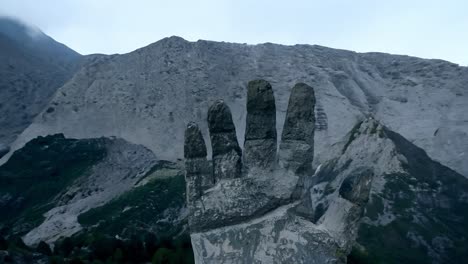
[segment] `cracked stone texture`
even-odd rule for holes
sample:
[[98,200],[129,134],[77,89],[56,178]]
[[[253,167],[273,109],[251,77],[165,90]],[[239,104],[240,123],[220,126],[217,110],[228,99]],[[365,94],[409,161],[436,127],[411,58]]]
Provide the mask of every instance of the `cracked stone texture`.
[[[400,134],[427,152],[430,157],[464,175],[468,175],[468,118],[466,114],[468,110],[468,68],[444,61],[378,53],[359,53],[313,45],[299,45],[289,46],[270,44],[251,45],[205,41],[189,42],[177,37],[169,37],[127,54],[96,57],[80,70],[63,86],[58,90],[44,110],[11,146],[12,152],[39,135],[63,133],[68,137],[79,138],[91,138],[113,135],[147,147],[163,160],[175,160],[183,157],[184,129],[189,120],[199,124],[205,139],[208,139],[208,126],[205,121],[207,109],[216,100],[221,98],[231,109],[240,147],[244,145],[246,117],[246,87],[249,81],[263,78],[273,86],[276,101],[277,131],[281,135],[291,89],[295,83],[302,82],[314,87],[318,103],[316,114],[315,153],[320,153],[341,139],[363,117],[372,115],[388,128]],[[55,111],[48,113],[47,107],[54,107]],[[315,164],[322,163],[316,157]]]

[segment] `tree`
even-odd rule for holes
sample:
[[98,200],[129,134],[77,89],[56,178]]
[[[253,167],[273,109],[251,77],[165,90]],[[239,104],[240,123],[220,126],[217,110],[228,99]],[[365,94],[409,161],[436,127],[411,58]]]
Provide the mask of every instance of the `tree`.
[[66,257],[70,255],[70,254],[73,250],[74,247],[72,239],[70,237],[66,237],[59,243],[59,247],[58,249],[59,253]]
[[113,238],[105,236],[99,236],[98,235],[91,245],[91,250],[94,257],[100,260],[105,261],[110,257],[112,257],[117,244],[115,240]]
[[8,248],[8,243],[4,238],[3,236],[0,236],[0,250],[7,250]]
[[29,250],[29,248],[20,237],[17,237],[13,238],[13,243],[14,247],[22,249]]
[[145,247],[144,249],[143,242],[136,236],[132,236],[130,239],[125,242],[125,255],[126,259],[131,261],[134,262],[139,262],[143,261],[148,258],[150,256],[146,256]]
[[36,249],[36,251],[40,253],[45,255],[50,256],[52,255],[52,251],[49,245],[43,241],[41,241],[38,245]]
[[145,246],[146,252],[149,257],[153,256],[156,251],[158,247],[157,242],[157,236],[152,233],[148,233],[145,237]]
[[173,264],[177,263],[177,257],[175,253],[171,250],[163,247],[164,248],[159,248],[154,255],[152,259],[152,264]]
[[121,249],[119,248],[118,248],[114,251],[113,258],[114,263],[122,263],[123,261],[123,253]]

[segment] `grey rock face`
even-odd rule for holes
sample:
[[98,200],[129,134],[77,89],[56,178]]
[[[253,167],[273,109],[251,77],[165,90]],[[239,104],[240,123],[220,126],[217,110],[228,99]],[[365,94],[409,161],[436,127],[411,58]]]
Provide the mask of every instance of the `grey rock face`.
[[212,146],[213,166],[215,182],[221,179],[230,179],[240,177],[241,173],[241,159],[242,153],[237,141],[236,132],[229,107],[221,100],[214,103],[208,110],[208,125],[210,133],[210,137]]
[[[399,263],[410,259],[415,263],[455,263],[468,255],[462,251],[456,251],[456,245],[465,245],[468,219],[465,213],[468,208],[468,180],[461,175],[431,160],[424,151],[372,118],[358,123],[340,142],[333,145],[328,151],[320,153],[322,160],[328,160],[319,166],[312,180],[310,191],[315,223],[329,230],[335,230],[347,223],[349,232],[342,233],[341,238],[347,240],[356,240],[358,247],[370,256],[362,261],[392,262]],[[349,209],[346,204],[355,205]]]
[[[311,205],[311,196],[295,195],[299,188],[301,194],[306,192],[302,179],[312,177],[309,171],[304,170],[299,174],[294,170],[278,166],[264,166],[276,160],[276,148],[273,149],[275,159],[267,156],[244,155],[244,162],[249,163],[248,170],[238,178],[221,178],[211,188],[198,191],[194,201],[189,197],[188,205],[190,211],[189,222],[196,263],[344,263],[345,252],[349,250],[349,240],[341,238],[340,233],[353,231],[348,229],[348,222],[356,219],[342,219],[342,227],[329,230],[321,228],[310,219],[298,214],[299,208],[303,209],[305,204]],[[268,138],[270,141],[275,134],[271,130],[274,123],[274,98],[271,88],[265,81],[251,82],[248,91],[248,102],[260,101],[247,107],[247,120],[252,123],[246,125],[246,142]],[[290,121],[285,123],[286,138],[311,144],[314,142],[305,136],[313,136],[313,110],[315,104],[311,87],[299,83],[294,90],[287,116],[291,117]],[[222,122],[209,123],[210,133],[230,132],[234,129],[230,121],[229,113],[220,101],[210,108],[208,122],[213,122],[211,116],[224,116],[226,128],[222,127]],[[360,212],[360,205],[355,205],[344,199],[340,199],[346,211]],[[298,161],[299,167],[304,167],[300,162],[311,164],[313,156],[313,154]],[[228,164],[223,164],[223,168],[231,168],[238,160],[222,160]],[[200,145],[198,140],[184,142],[192,145],[184,148],[189,150],[196,145]],[[257,141],[260,150],[272,145],[261,141]],[[251,144],[245,151],[255,152],[255,145]],[[192,134],[193,126],[189,124],[186,134]],[[213,155],[216,155],[219,146],[213,146]],[[305,132],[299,131],[298,127],[312,130]],[[191,189],[193,185],[189,180],[186,187]],[[216,174],[222,172],[214,170],[214,178],[219,178]],[[233,145],[230,140],[226,146]],[[187,171],[187,178],[192,173]],[[254,161],[246,161],[251,157]],[[214,156],[213,160],[214,166],[216,161]],[[308,210],[314,210],[309,205]],[[312,215],[313,211],[305,214]]]
[[206,158],[207,154],[206,146],[202,135],[200,130],[196,124],[194,123],[189,123],[186,130],[185,135],[184,152],[184,156],[186,159],[197,158]]
[[280,145],[279,155],[280,165],[285,168],[291,170],[296,173],[310,173],[312,169],[312,163],[314,155],[314,142],[315,120],[314,107],[315,109],[315,97],[314,90],[309,86],[303,83],[299,83],[293,87],[289,101],[288,108]]
[[270,83],[264,80],[256,80],[248,83],[247,92],[247,109],[246,126],[244,146],[244,166],[248,169],[249,167],[270,168],[272,167],[276,159],[277,143],[276,120],[276,106],[273,91]]
[[[206,121],[206,112],[214,100],[222,98],[231,109],[240,146],[244,145],[246,117],[246,95],[245,88],[249,80],[263,79],[272,84],[276,99],[277,131],[281,135],[291,89],[296,82],[306,83],[314,87],[318,104],[316,111],[315,153],[321,153],[346,135],[358,121],[369,115],[373,115],[383,124],[424,149],[430,157],[468,176],[468,164],[465,159],[468,152],[468,122],[466,122],[468,69],[449,62],[378,53],[359,53],[310,45],[287,46],[271,44],[249,45],[205,41],[189,42],[177,37],[170,37],[128,54],[97,57],[84,67],[58,91],[44,110],[12,145],[12,152],[39,135],[63,133],[68,137],[79,138],[93,138],[103,136],[117,136],[130,142],[146,146],[164,160],[175,160],[183,157],[184,130],[188,120],[196,121],[207,139],[208,127]],[[315,157],[316,166],[323,162]],[[45,111],[53,106],[54,112]]]
[[343,198],[355,204],[364,205],[368,202],[370,189],[371,189],[371,184],[373,176],[373,171],[363,168],[358,168],[350,173],[350,176],[345,179],[342,183],[339,189],[339,195]]
[[7,154],[9,152],[10,148],[7,146],[3,144],[0,144],[0,158]]
[[55,106],[48,105],[55,92],[76,72],[81,59],[79,54],[62,44],[57,42],[37,29],[30,27],[10,18],[0,17],[0,113],[0,145],[9,146],[24,129],[30,125],[35,117],[47,107],[47,111],[51,112],[55,110]]
[[213,174],[206,157],[207,155],[206,146],[200,130],[195,123],[189,123],[186,130],[184,147],[185,165],[186,175],[185,173],[187,202],[190,204],[201,197],[201,193],[205,190],[213,186],[214,183]]

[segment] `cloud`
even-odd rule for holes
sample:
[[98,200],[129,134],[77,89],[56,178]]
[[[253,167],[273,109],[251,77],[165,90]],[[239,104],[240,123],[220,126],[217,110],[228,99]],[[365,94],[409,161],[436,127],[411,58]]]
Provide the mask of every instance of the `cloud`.
[[96,53],[126,53],[171,35],[177,35],[192,41],[203,39],[254,44],[268,42],[287,44],[314,44],[363,52],[377,51],[431,58],[440,58],[468,66],[468,34],[464,34],[468,26],[468,17],[463,12],[468,9],[468,2],[461,0],[432,1],[428,0],[413,1],[333,0],[328,1],[308,0],[270,1],[230,0],[169,1],[141,0],[128,1],[120,0],[40,0],[1,0],[0,13],[14,16],[39,27],[47,34],[83,54]]

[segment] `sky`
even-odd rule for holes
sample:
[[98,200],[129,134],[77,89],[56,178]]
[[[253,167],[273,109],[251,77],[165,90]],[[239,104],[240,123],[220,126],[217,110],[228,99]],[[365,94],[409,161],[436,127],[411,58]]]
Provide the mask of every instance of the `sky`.
[[175,35],[194,42],[200,39],[253,44],[269,42],[289,45],[296,44],[315,44],[335,48],[364,52],[383,52],[429,58],[443,59],[468,67],[468,1],[464,0],[323,0],[291,0],[285,1],[265,0],[119,0],[0,0],[0,15],[15,17],[38,27],[45,33],[82,54],[100,53],[109,54],[130,52],[166,37]]

